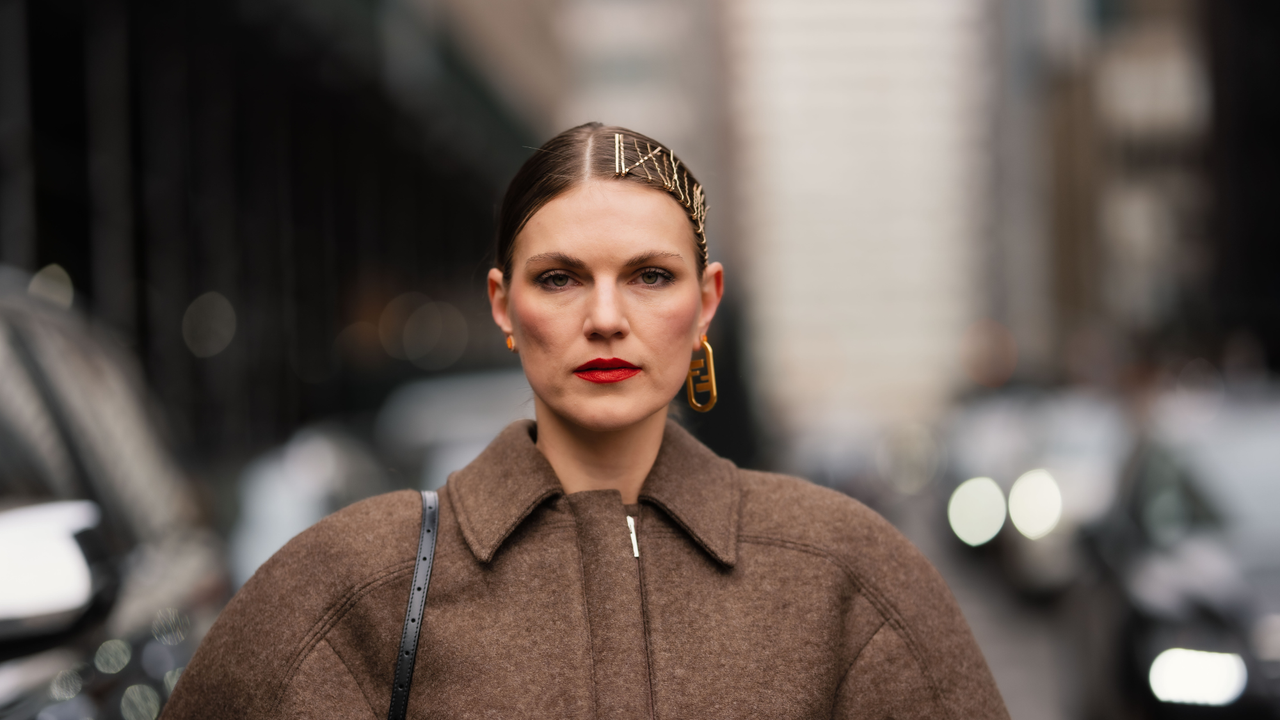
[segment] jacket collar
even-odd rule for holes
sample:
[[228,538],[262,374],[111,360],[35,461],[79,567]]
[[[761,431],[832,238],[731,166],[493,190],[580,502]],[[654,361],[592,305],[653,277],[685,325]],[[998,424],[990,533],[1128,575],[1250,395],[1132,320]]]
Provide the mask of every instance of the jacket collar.
[[[471,464],[450,476],[449,493],[465,540],[478,561],[489,563],[503,542],[532,511],[549,498],[563,494],[558,478],[533,441],[534,422],[526,420],[510,424]],[[720,458],[672,421],[668,421],[656,461],[642,488],[640,498],[662,509],[717,561],[732,568],[736,561],[740,492],[733,463]]]

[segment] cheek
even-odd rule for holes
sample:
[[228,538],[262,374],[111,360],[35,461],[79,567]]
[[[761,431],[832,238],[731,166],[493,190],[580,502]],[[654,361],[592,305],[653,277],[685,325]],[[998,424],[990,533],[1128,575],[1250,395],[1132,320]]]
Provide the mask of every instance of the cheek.
[[553,303],[539,302],[542,298],[531,297],[525,293],[517,293],[512,299],[513,319],[519,333],[522,350],[531,350],[545,352],[552,348],[563,345],[567,336],[572,335],[574,319],[571,313]]
[[696,301],[680,304],[667,310],[658,319],[661,324],[660,332],[664,339],[664,343],[668,342],[672,344],[671,350],[682,352],[687,350],[688,341],[694,331],[699,314],[699,310]]
[[[655,355],[661,358],[665,376],[668,368],[672,377],[683,378],[687,372],[692,342],[700,312],[697,295],[650,309],[643,322],[644,341]],[[639,329],[633,321],[633,330]]]

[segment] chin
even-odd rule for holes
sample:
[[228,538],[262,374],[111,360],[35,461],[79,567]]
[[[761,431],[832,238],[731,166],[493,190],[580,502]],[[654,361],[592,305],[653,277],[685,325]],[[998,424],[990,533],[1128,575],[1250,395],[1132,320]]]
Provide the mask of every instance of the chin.
[[553,411],[569,422],[584,429],[596,432],[609,432],[624,429],[646,419],[666,407],[667,402],[646,402],[639,399],[622,398],[614,397],[575,398],[559,407],[551,407]]

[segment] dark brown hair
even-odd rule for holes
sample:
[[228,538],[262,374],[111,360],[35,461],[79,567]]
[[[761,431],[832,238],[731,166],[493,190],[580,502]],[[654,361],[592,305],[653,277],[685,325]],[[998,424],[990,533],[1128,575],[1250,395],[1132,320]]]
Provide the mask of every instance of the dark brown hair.
[[[503,199],[497,225],[495,264],[501,268],[506,284],[511,280],[515,239],[533,215],[550,201],[579,184],[594,179],[614,179],[654,187],[668,192],[686,209],[693,227],[697,249],[697,266],[700,277],[707,263],[704,227],[705,209],[700,185],[689,170],[662,144],[646,136],[626,128],[591,122],[564,131],[547,141],[521,167],[512,180]],[[620,135],[627,172],[619,175],[614,134]]]

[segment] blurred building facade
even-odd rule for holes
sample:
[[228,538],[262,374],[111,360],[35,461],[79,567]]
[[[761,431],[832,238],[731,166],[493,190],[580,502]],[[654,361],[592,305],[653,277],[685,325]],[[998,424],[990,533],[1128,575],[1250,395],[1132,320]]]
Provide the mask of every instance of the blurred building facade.
[[1199,2],[1128,2],[1099,5],[1060,3],[1073,31],[1061,32],[1048,43],[1044,133],[1048,143],[1056,312],[1060,326],[1057,350],[1064,357],[1067,373],[1079,379],[1105,379],[1107,366],[1134,361],[1134,355],[1163,342],[1159,337],[1207,311],[1212,246],[1208,231],[1209,195],[1205,159],[1210,140],[1211,112],[1206,48]]
[[[458,53],[441,16],[409,2],[153,2],[134,0],[28,2],[7,0],[0,5],[3,60],[0,69],[3,163],[0,167],[0,261],[69,284],[74,302],[135,348],[184,443],[208,455],[241,455],[282,439],[307,418],[376,407],[391,387],[420,373],[512,362],[491,329],[482,289],[496,199],[533,136],[525,123]],[[417,343],[404,326],[417,317]]]
[[978,242],[983,229],[990,73],[985,51],[990,32],[983,2],[853,2],[755,0],[725,5],[734,143],[732,174],[737,180],[745,284],[754,380],[760,389],[760,413],[771,420],[782,455],[834,452],[873,442],[883,426],[932,420],[941,410],[960,380],[959,355],[965,329],[978,315]]

